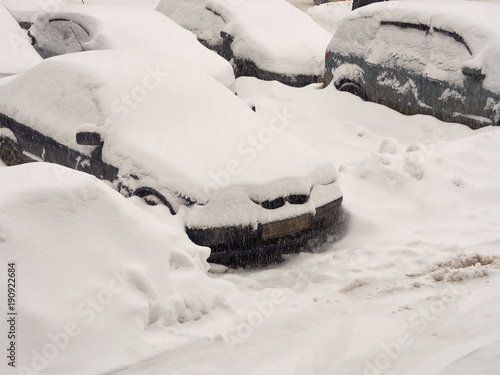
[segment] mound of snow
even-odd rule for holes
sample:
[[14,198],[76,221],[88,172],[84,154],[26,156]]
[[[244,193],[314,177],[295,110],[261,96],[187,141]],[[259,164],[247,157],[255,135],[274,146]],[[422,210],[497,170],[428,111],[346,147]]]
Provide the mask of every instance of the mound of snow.
[[[138,199],[127,199],[92,176],[47,163],[32,163],[15,167],[0,168],[0,254],[5,271],[8,262],[16,262],[17,366],[12,373],[75,374],[91,374],[102,373],[141,361],[172,346],[187,343],[175,331],[196,321],[203,326],[213,313],[220,317],[230,311],[229,302],[234,291],[227,283],[214,280],[207,276],[209,249],[196,246],[187,239],[181,217],[172,217],[167,208],[161,205],[152,208]],[[6,274],[2,270],[2,289],[7,291]],[[2,363],[2,372],[9,368]],[[3,321],[3,333],[8,331]]]
[[29,37],[22,29],[6,8],[0,4],[0,76],[20,73],[36,65],[42,59],[33,48]]
[[340,24],[343,18],[351,12],[352,6],[352,0],[348,0],[346,1],[342,1],[327,3],[316,6],[309,8],[306,12],[310,17],[326,30],[333,35]]

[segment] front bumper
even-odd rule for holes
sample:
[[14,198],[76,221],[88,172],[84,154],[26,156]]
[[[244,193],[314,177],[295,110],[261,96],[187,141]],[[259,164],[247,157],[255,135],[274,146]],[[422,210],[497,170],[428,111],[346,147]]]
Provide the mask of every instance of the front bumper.
[[234,257],[265,253],[277,250],[290,251],[304,245],[306,241],[334,225],[343,198],[341,197],[318,208],[314,215],[308,214],[288,219],[265,224],[259,224],[256,229],[250,226],[244,227],[229,227],[200,229],[196,228],[186,228],[187,235],[194,243],[211,248],[211,254],[208,260],[210,262]]

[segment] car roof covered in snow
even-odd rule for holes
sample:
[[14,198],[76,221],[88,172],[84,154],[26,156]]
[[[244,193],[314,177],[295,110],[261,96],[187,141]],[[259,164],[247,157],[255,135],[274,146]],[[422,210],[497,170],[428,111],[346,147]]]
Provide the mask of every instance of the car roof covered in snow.
[[52,19],[66,19],[79,23],[89,34],[90,40],[81,44],[85,50],[112,49],[147,51],[161,53],[184,59],[199,66],[208,73],[225,85],[230,86],[234,81],[234,74],[231,66],[226,60],[209,50],[198,42],[194,34],[183,28],[161,13],[151,9],[122,5],[89,5],[75,4],[58,6],[57,11],[39,14],[30,30],[36,38],[44,33],[51,32],[47,29]]
[[[0,87],[0,112],[49,136],[57,141],[87,154],[91,151],[88,147],[76,144],[75,133],[82,130],[97,130],[104,138],[103,160],[120,168],[121,175],[134,174],[150,187],[160,189],[166,186],[200,203],[207,201],[214,190],[234,186],[248,188],[249,196],[261,200],[274,198],[283,194],[307,194],[314,184],[329,183],[336,179],[335,167],[322,155],[283,130],[290,122],[285,109],[277,109],[275,118],[269,124],[255,114],[247,105],[218,82],[194,66],[180,60],[162,55],[124,51],[109,50],[76,53],[52,57]],[[215,189],[206,189],[216,183]]]

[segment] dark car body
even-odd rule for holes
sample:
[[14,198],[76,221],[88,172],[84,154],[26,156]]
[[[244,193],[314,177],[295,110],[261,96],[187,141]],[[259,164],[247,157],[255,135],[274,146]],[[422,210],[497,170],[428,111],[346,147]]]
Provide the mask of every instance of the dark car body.
[[497,42],[492,41],[499,32],[497,19],[500,15],[500,5],[491,3],[464,2],[460,1],[450,7],[448,2],[388,2],[362,7],[345,18],[332,39],[326,51],[324,81],[325,86],[333,81],[337,89],[350,92],[365,99],[388,106],[405,114],[428,114],[448,122],[459,122],[474,128],[490,125],[498,125],[500,118],[500,91],[498,58],[500,54]]

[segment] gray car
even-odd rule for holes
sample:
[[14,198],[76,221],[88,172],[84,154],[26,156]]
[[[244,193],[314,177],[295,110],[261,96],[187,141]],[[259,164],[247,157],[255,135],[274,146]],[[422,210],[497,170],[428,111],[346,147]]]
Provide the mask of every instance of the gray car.
[[459,122],[474,128],[490,125],[498,125],[500,121],[500,60],[499,27],[500,5],[495,3],[459,1],[450,6],[450,2],[390,2],[374,4],[359,9],[347,16],[342,22],[327,48],[325,58],[324,87],[333,82],[337,89],[355,94],[363,99],[383,104],[405,114],[428,114],[448,122]]

